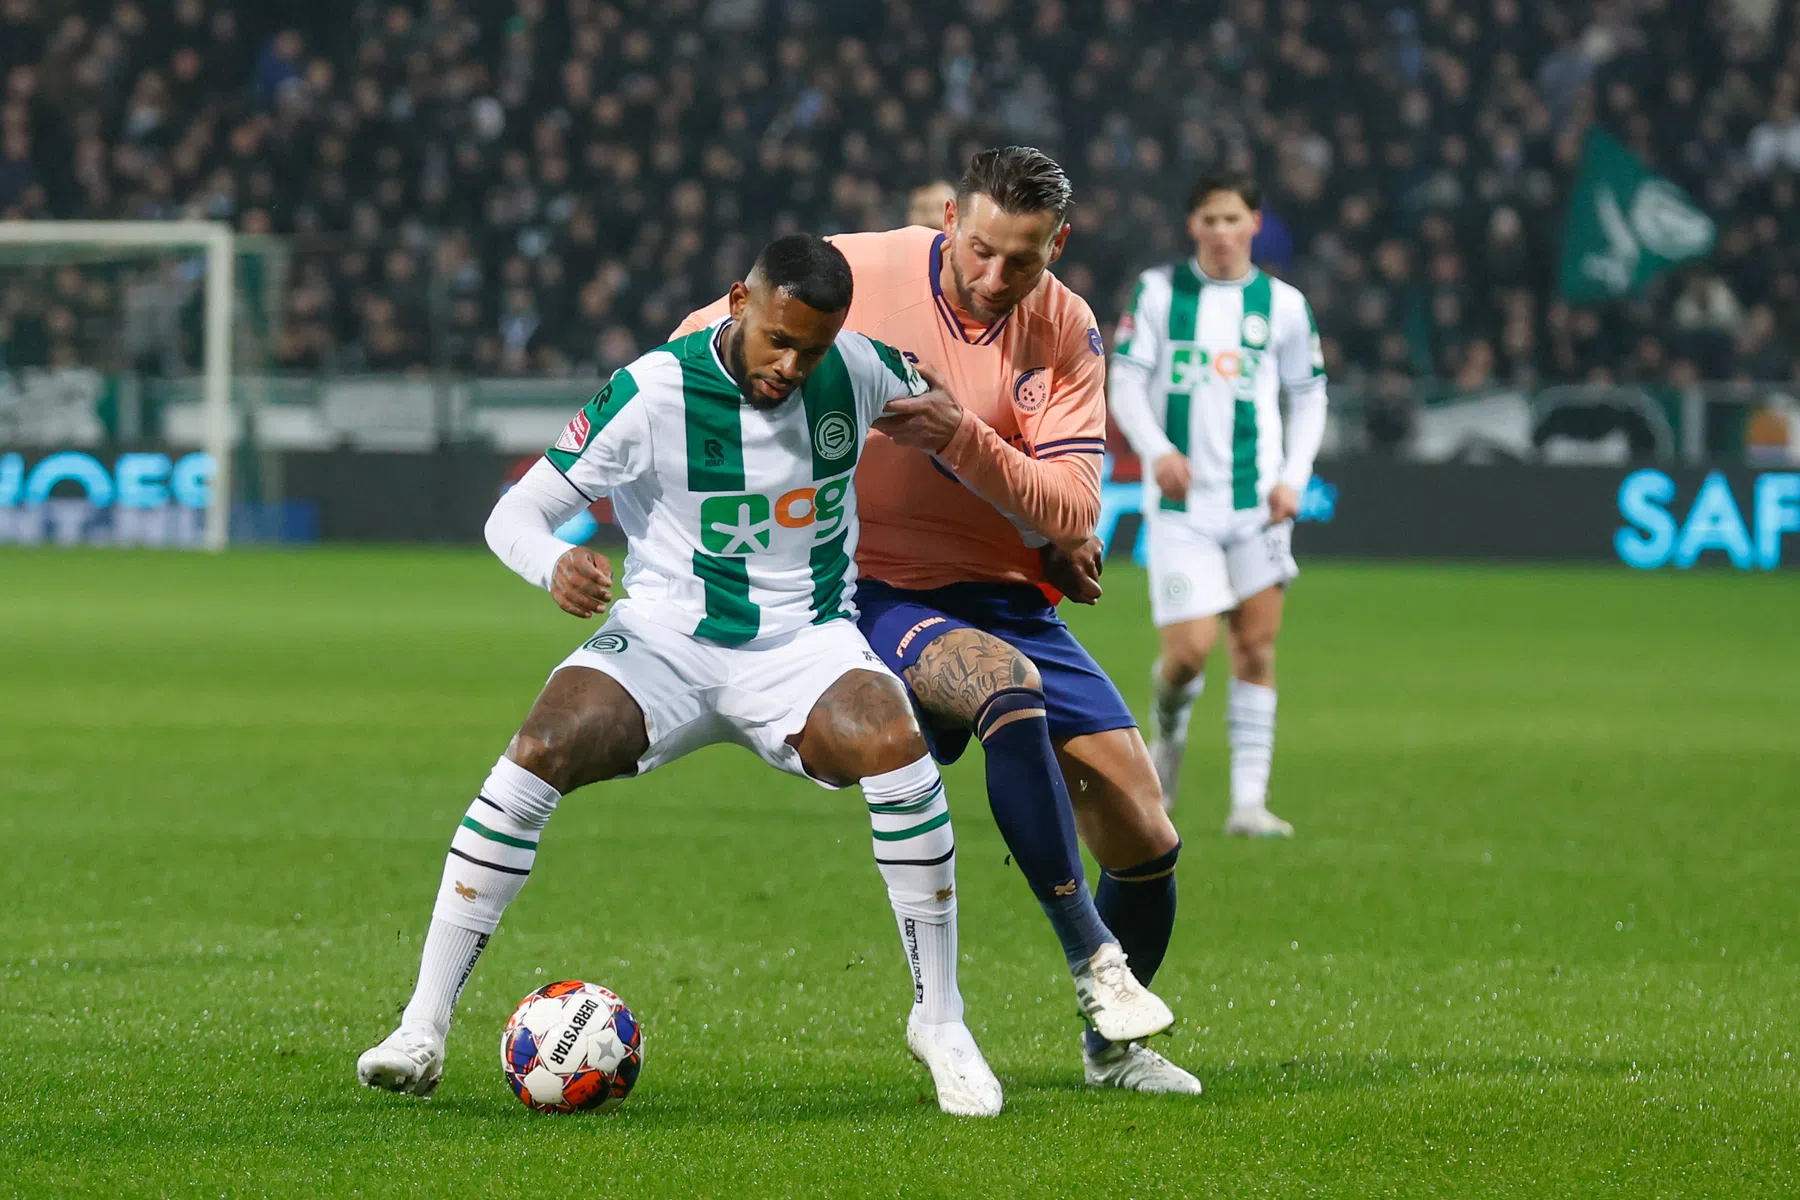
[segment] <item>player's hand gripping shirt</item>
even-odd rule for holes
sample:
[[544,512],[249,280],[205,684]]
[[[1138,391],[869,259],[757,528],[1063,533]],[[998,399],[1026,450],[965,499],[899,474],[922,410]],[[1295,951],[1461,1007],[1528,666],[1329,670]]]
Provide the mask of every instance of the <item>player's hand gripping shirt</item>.
[[[1036,547],[1048,540],[1075,546],[1090,536],[1098,519],[1100,479],[1105,445],[1105,350],[1087,303],[1048,272],[1025,300],[992,327],[971,326],[939,290],[943,238],[938,232],[917,227],[831,237],[852,267],[856,290],[845,327],[880,339],[941,374],[965,411],[962,427],[936,456],[901,446],[878,432],[871,434],[857,477],[863,527],[858,557],[862,573],[903,588],[927,589],[965,581],[1041,583],[1042,571]],[[688,317],[677,333],[692,330],[723,312],[723,300]]]
[[579,412],[545,456],[587,500],[610,492],[615,516],[630,541],[623,579],[638,612],[672,628],[732,646],[855,614],[852,596],[859,525],[852,479],[868,428],[892,398],[925,393],[928,386],[897,351],[846,329],[804,385],[775,410],[760,410],[747,403],[720,358],[725,320],[650,352],[614,374],[608,384]]
[[[1260,507],[1277,481],[1304,489],[1323,433],[1325,375],[1321,345],[1309,306],[1297,289],[1253,267],[1244,279],[1224,283],[1205,277],[1191,259],[1143,272],[1130,309],[1120,320],[1111,388],[1112,412],[1145,465],[1146,506],[1220,514]],[[1188,456],[1193,481],[1185,502],[1162,497],[1150,469],[1155,460],[1173,450]],[[1284,386],[1297,416],[1295,435],[1284,450],[1279,395]]]

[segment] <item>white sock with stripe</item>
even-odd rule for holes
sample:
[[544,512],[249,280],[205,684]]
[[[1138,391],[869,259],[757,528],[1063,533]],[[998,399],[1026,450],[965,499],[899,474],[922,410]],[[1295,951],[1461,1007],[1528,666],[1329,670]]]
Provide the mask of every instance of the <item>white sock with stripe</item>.
[[942,781],[935,763],[928,755],[897,771],[866,778],[860,782],[870,812],[874,856],[887,886],[913,983],[915,1015],[920,1022],[933,1024],[962,1021],[964,1006],[956,983],[957,945],[954,837]]
[[417,984],[401,1024],[434,1030],[440,1038],[447,1033],[455,1003],[504,910],[525,885],[534,861],[540,834],[561,798],[557,790],[504,757],[500,758],[453,836],[424,948]]
[[1274,688],[1246,682],[1235,677],[1230,680],[1226,710],[1231,758],[1231,804],[1234,809],[1265,808],[1274,740],[1277,694]]

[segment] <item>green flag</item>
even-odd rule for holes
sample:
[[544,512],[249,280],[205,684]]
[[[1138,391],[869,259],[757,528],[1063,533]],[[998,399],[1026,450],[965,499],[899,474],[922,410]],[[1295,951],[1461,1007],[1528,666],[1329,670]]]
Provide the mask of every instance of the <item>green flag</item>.
[[1565,223],[1559,286],[1564,299],[1575,304],[1602,302],[1631,294],[1670,266],[1705,256],[1714,247],[1715,224],[1680,187],[1648,171],[1634,153],[1596,126],[1587,133],[1580,170]]

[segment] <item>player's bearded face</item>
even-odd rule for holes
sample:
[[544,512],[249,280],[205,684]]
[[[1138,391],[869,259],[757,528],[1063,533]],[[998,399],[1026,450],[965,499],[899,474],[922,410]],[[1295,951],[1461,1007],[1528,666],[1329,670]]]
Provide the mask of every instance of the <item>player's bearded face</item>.
[[979,193],[969,197],[966,205],[953,204],[946,219],[946,257],[957,306],[981,323],[991,324],[1006,315],[1035,289],[1048,267],[1061,255],[1070,228],[1049,211],[1018,214],[1004,212],[988,197]]
[[734,283],[728,298],[735,324],[727,333],[723,347],[725,362],[747,403],[759,409],[773,409],[784,403],[822,361],[845,322],[847,312],[825,313],[812,308],[788,293],[756,280]]

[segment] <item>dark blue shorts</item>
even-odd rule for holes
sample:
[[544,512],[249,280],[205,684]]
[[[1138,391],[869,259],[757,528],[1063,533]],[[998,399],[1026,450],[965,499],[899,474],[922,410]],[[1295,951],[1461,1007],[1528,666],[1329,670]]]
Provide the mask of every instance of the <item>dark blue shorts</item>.
[[[1036,665],[1043,681],[1050,732],[1055,740],[1137,725],[1116,686],[1082,646],[1039,590],[1028,585],[962,583],[921,591],[896,588],[871,578],[857,583],[860,630],[884,663],[901,678],[929,643],[954,629],[971,627],[996,636],[1021,651]],[[965,750],[971,731],[935,723],[921,711],[921,723],[935,759],[953,763]]]

